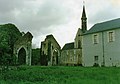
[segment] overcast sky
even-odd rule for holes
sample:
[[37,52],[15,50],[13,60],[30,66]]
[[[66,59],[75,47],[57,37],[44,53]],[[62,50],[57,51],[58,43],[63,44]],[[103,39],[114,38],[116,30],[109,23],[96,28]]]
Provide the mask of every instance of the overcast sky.
[[[33,35],[34,36],[33,41],[33,47],[40,47],[40,43],[45,39],[46,35],[53,34],[56,39],[61,46],[62,47],[63,47],[65,43],[73,42],[78,29],[79,28],[81,28],[81,16],[83,8],[83,0],[0,0],[0,24],[12,23],[16,25],[19,29],[22,33],[22,31],[25,32],[30,31]],[[94,24],[105,21],[118,18],[120,17],[120,0],[85,0],[85,5],[86,13],[88,20],[88,29],[90,29]]]

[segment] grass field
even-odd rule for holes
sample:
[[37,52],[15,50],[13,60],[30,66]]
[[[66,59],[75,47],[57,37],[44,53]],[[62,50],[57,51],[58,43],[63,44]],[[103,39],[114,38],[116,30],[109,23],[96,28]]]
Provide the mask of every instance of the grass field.
[[30,67],[22,67],[18,69],[20,70],[10,70],[2,74],[1,72],[0,77],[0,84],[120,84],[120,68],[114,67],[109,68],[101,67],[80,67],[60,66],[49,67],[37,66],[34,66]]

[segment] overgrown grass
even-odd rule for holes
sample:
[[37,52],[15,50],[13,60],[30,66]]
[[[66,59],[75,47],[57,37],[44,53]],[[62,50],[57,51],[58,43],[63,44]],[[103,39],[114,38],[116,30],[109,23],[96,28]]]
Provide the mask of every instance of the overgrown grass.
[[0,75],[0,84],[120,84],[120,68],[114,67],[108,67],[110,68],[104,67],[75,67],[67,66],[69,67],[61,66],[46,67],[42,66],[32,66],[30,67],[22,67],[18,69],[20,70],[10,70]]

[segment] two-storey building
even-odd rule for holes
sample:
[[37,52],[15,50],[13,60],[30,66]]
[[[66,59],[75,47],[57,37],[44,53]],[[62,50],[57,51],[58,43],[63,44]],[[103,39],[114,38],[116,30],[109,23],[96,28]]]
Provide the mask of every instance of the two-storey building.
[[85,33],[83,35],[83,40],[82,45],[83,43],[82,48],[83,48],[82,52],[83,66],[97,66],[95,65],[104,66],[120,66],[120,18],[119,18],[117,19],[116,19],[100,23],[95,24],[92,28]]

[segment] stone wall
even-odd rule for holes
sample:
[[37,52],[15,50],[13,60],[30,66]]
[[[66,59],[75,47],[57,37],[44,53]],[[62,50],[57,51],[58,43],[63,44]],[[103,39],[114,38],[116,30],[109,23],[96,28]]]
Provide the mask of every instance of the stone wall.
[[64,65],[81,65],[82,63],[82,56],[81,49],[70,49],[68,50],[63,50],[61,53],[61,64]]
[[[32,38],[33,38],[32,34],[30,32],[27,32],[26,34],[19,38],[16,42],[14,46],[14,54],[16,56],[16,64],[21,64],[18,62],[21,59],[22,60],[22,58],[25,58],[25,63],[26,65],[31,65],[31,50],[32,50]],[[25,55],[21,56],[22,58],[19,58],[19,54],[20,54],[19,51],[22,49],[25,51]],[[23,56],[26,56],[26,57],[23,57]],[[24,60],[24,59],[23,59]],[[24,63],[23,63],[24,64]]]
[[58,65],[60,60],[59,61],[60,56],[60,52],[61,48],[57,41],[56,40],[53,36],[54,35],[47,35],[44,41],[42,42],[41,43],[41,53],[40,51],[41,55],[41,58],[40,62],[41,60],[41,65]]

